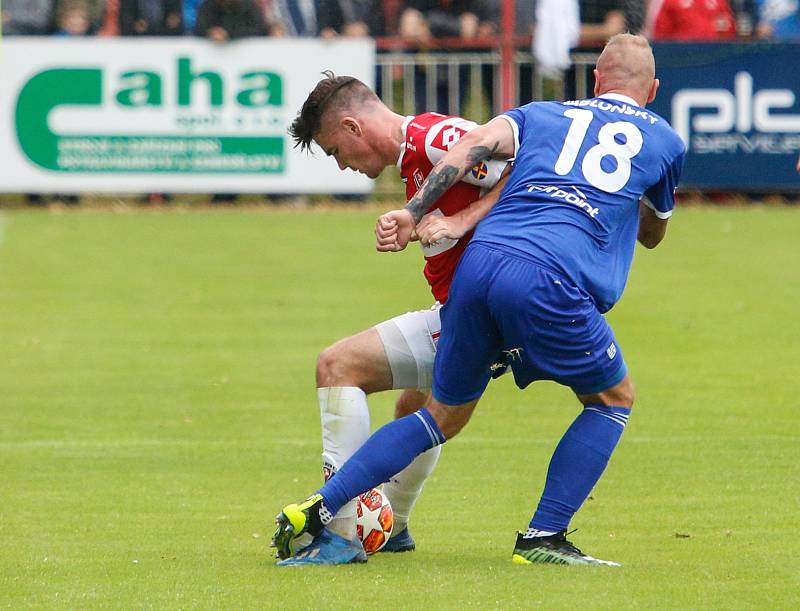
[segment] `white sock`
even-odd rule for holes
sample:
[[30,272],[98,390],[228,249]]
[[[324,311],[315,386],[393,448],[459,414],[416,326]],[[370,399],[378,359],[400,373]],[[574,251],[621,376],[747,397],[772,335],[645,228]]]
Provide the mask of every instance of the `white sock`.
[[421,492],[426,480],[437,464],[441,451],[441,446],[437,446],[419,455],[403,470],[393,477],[383,487],[383,491],[388,498],[394,512],[394,533],[398,534],[406,527],[413,507]]
[[[343,465],[367,439],[370,433],[370,417],[365,393],[358,387],[326,387],[318,389],[318,395],[322,428],[323,466],[327,477]],[[351,500],[340,509],[327,526],[332,531],[349,540],[355,538],[355,500]]]

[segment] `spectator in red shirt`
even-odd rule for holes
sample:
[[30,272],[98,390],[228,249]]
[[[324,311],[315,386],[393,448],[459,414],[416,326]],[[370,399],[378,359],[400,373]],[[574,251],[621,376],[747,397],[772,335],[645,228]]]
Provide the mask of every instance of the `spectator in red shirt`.
[[651,26],[647,29],[651,39],[655,40],[692,41],[710,41],[732,39],[736,34],[735,18],[727,0],[651,0],[648,10],[648,21]]

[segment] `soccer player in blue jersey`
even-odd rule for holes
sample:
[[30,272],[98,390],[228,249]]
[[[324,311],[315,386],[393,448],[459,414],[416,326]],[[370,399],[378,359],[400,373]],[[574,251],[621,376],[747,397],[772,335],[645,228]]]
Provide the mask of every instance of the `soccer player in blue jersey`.
[[379,250],[390,251],[404,249],[416,224],[435,201],[470,168],[486,158],[515,158],[514,168],[498,203],[479,225],[457,269],[442,316],[442,332],[434,369],[433,397],[424,408],[377,431],[322,489],[302,503],[289,505],[277,516],[278,528],[273,541],[281,558],[293,554],[293,540],[304,532],[317,536],[342,504],[401,470],[417,455],[454,437],[467,423],[491,376],[490,368],[498,352],[506,353],[520,389],[537,380],[554,380],[573,389],[584,408],[557,445],[550,463],[543,494],[526,532],[519,532],[512,557],[516,563],[611,564],[582,553],[566,539],[567,526],[602,474],[628,420],[635,394],[621,350],[603,314],[619,300],[626,282],[637,238],[648,249],[658,245],[665,234],[684,157],[685,145],[664,119],[644,108],[655,97],[658,86],[652,52],[645,38],[624,33],[611,38],[597,61],[595,98],[564,102],[537,102],[509,111],[467,134],[436,165],[406,208],[383,215],[376,226]]

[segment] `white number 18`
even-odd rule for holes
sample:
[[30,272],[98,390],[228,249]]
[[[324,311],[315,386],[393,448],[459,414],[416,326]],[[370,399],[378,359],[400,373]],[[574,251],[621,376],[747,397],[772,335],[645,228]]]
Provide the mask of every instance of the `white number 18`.
[[[613,193],[623,188],[630,178],[631,170],[631,159],[639,153],[643,144],[643,137],[639,129],[630,122],[619,121],[604,125],[598,132],[598,144],[588,150],[585,155],[581,167],[583,174],[590,184],[606,192]],[[594,114],[590,110],[580,109],[569,109],[563,114],[572,120],[560,154],[555,166],[555,172],[562,176],[567,174],[572,170]],[[601,161],[606,156],[613,156],[616,162],[616,169],[612,172],[606,172],[601,166]],[[620,144],[614,139],[618,135],[623,135],[626,143]]]

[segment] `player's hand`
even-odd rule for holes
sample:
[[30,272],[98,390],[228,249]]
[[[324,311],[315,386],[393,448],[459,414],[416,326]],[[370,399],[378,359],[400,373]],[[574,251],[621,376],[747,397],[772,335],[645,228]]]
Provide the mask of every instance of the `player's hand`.
[[413,218],[408,210],[404,209],[389,211],[383,215],[377,220],[375,229],[376,241],[376,249],[381,252],[394,252],[403,250],[411,239],[414,231],[415,225]]
[[389,217],[382,216],[377,220],[375,228],[376,244],[376,249],[381,252],[394,252],[397,242],[397,222]]
[[468,232],[470,228],[463,220],[460,216],[426,216],[415,230],[421,242],[425,246],[429,246],[443,239],[458,239],[464,236]]

